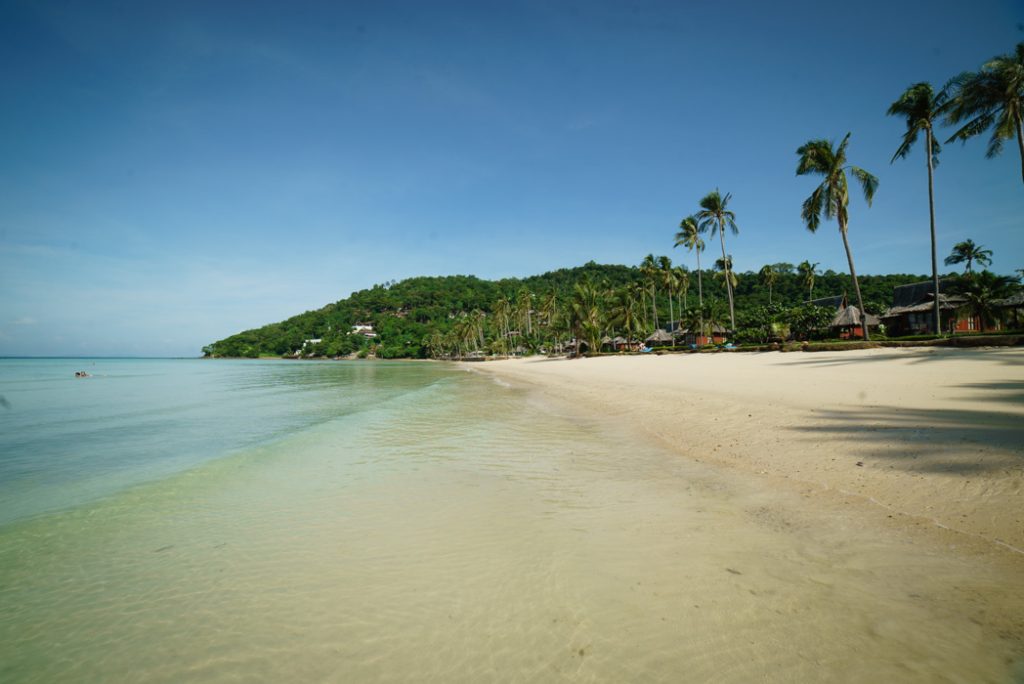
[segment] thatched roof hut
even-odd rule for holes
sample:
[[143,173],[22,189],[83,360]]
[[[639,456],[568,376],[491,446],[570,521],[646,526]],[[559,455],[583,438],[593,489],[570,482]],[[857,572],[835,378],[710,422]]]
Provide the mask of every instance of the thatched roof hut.
[[662,346],[666,345],[670,345],[674,343],[674,339],[673,335],[662,329],[658,329],[644,340],[649,346],[654,345],[658,345]]
[[[859,327],[862,323],[860,310],[856,307],[852,306],[847,306],[838,311],[832,320],[831,327],[836,328],[842,328]],[[871,314],[866,314],[867,326],[873,327],[878,326],[880,321],[878,317]]]

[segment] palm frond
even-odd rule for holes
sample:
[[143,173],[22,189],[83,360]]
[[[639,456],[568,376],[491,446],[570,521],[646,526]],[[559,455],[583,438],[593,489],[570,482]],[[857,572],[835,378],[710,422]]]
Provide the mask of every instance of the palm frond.
[[811,173],[827,174],[829,169],[832,165],[833,159],[830,140],[822,139],[815,139],[809,141],[796,150],[799,157],[796,175],[803,175]]
[[868,205],[871,206],[872,201],[879,184],[878,178],[865,170],[855,166],[851,166],[851,172],[858,180],[861,184],[865,199]]
[[898,159],[906,158],[911,148],[916,141],[918,133],[916,127],[906,133],[898,149],[891,159],[890,163],[894,163]]
[[811,233],[816,232],[820,225],[820,220],[824,201],[825,189],[824,184],[818,186],[804,202],[802,206],[802,211],[801,215],[807,228]]

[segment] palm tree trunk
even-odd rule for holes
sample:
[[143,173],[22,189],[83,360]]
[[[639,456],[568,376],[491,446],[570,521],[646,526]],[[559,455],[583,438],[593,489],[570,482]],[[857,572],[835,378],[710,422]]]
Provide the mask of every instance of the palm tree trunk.
[[641,286],[642,299],[643,321],[643,325],[645,331],[649,328],[646,307],[646,288]]
[[769,285],[769,306],[773,305],[772,304],[772,287],[770,283]]
[[658,317],[657,310],[656,291],[656,287],[652,280],[652,311],[655,329],[659,327]]
[[668,298],[670,310],[670,319],[668,324],[671,329],[672,320],[674,317],[673,296],[673,292],[671,287],[668,292]]
[[703,334],[703,310],[702,287],[702,273],[700,263],[700,250],[698,247],[697,252],[698,278],[699,310],[700,330],[698,337],[698,345],[699,343],[699,336]]
[[1016,121],[1016,129],[1018,145],[1021,158],[1022,172],[1022,181],[1024,181],[1024,131],[1022,131],[1022,118],[1019,112]]
[[849,245],[845,221],[840,217],[840,231],[847,257],[851,276],[857,297],[858,302],[858,306],[860,310],[864,340],[868,341],[870,340],[867,321],[861,291],[855,269],[851,250]]
[[727,292],[729,301],[731,328],[734,332],[736,327],[735,322],[734,303],[729,261],[726,255],[724,236],[724,223],[719,220],[719,232],[722,251],[723,264],[725,268]]
[[934,294],[933,316],[934,334],[940,335],[942,331],[939,296],[939,281],[937,267],[935,221],[933,190],[933,175],[932,132],[930,126],[926,131],[926,150],[928,177],[929,209],[930,215],[931,259]]

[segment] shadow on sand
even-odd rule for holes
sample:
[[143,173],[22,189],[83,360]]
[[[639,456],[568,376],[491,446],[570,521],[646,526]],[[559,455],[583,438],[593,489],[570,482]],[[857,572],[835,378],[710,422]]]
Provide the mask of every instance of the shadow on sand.
[[828,356],[819,356],[820,353],[806,353],[807,358],[801,358],[795,361],[790,358],[778,363],[803,365],[810,367],[824,367],[848,365],[869,365],[880,362],[890,362],[894,360],[902,360],[912,364],[920,364],[938,361],[958,360],[973,361],[981,361],[1007,366],[1024,367],[1024,354],[1020,348],[964,349],[934,347],[930,348],[918,348],[867,355],[856,355],[843,352]]
[[1007,471],[1024,472],[1024,413],[1019,409],[1024,408],[1024,381],[1008,380],[999,382],[962,384],[954,387],[975,390],[968,399],[1005,402],[1016,407],[1017,411],[979,409],[926,409],[895,407],[869,407],[822,411],[816,414],[823,420],[820,424],[793,428],[816,440],[834,438],[859,442],[862,448],[857,457],[878,458],[895,467],[911,471],[968,475],[976,473]]

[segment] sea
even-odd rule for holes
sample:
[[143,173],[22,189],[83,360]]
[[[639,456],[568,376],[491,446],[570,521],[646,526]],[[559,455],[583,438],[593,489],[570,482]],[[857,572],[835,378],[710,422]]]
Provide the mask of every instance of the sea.
[[604,416],[474,371],[474,363],[161,359],[0,359],[0,682],[1022,682],[1023,593],[995,565],[870,527],[842,507],[812,512],[802,495],[702,463],[685,446],[657,443]]

